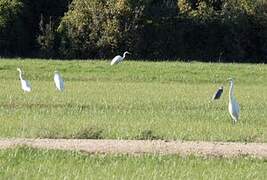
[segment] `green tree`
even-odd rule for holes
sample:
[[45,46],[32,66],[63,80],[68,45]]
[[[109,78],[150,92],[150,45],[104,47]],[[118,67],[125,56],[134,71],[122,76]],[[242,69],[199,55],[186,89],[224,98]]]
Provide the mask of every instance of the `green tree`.
[[61,35],[61,51],[65,56],[78,57],[99,57],[110,56],[115,51],[132,50],[138,43],[140,36],[138,33],[142,27],[142,16],[143,9],[142,5],[137,7],[130,3],[135,1],[119,0],[109,0],[105,1],[99,0],[74,0],[71,5],[69,10],[61,21],[58,31]]
[[21,0],[12,0],[14,1],[6,0],[0,0],[0,55],[20,54],[24,54],[28,50],[30,42],[29,41],[30,32],[29,31],[28,32],[26,27],[25,18],[29,13],[25,11],[25,7],[26,8]]

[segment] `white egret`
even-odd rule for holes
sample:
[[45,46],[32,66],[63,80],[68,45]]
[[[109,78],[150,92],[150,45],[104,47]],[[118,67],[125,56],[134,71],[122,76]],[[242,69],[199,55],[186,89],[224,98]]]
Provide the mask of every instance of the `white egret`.
[[63,79],[58,71],[55,71],[54,78],[55,85],[58,90],[62,92],[64,89],[64,83]]
[[125,53],[124,51],[123,57],[119,55],[116,56],[112,59],[111,64],[112,65],[117,64],[121,62],[125,59],[126,55],[126,54],[130,54],[127,50]]
[[239,105],[234,96],[234,82],[232,78],[231,78],[227,80],[230,80],[229,98],[229,102],[228,109],[230,114],[232,118],[234,123],[236,123],[238,120],[240,116],[240,109]]
[[216,100],[220,99],[221,96],[223,92],[223,86],[221,86],[215,93],[212,98],[212,100]]
[[24,92],[30,92],[31,90],[31,86],[29,81],[23,79],[22,76],[22,70],[19,68],[17,68],[17,71],[19,71],[19,76],[21,83],[21,87]]

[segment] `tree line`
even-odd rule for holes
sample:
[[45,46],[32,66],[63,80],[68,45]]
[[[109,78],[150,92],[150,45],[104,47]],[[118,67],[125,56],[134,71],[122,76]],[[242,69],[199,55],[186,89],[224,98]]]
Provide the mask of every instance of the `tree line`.
[[109,58],[126,50],[132,52],[132,58],[151,60],[175,60],[179,59],[190,60],[236,62],[267,62],[267,0],[261,0],[0,0],[0,57],[32,57],[68,59]]

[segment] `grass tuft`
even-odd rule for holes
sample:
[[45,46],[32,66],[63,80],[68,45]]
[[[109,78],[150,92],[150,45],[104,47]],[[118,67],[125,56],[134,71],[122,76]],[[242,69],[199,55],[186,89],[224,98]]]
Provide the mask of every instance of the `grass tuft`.
[[103,130],[101,129],[99,129],[95,127],[89,127],[82,129],[79,131],[74,133],[69,137],[66,138],[79,139],[103,139],[102,132],[103,134]]
[[145,131],[141,131],[141,132],[138,136],[137,135],[135,139],[140,140],[160,140],[164,139],[163,137],[153,134],[155,133],[151,130],[143,130]]
[[65,137],[60,133],[60,131],[53,129],[55,130],[44,129],[46,130],[41,130],[37,136],[37,137],[41,138],[52,139],[61,139]]

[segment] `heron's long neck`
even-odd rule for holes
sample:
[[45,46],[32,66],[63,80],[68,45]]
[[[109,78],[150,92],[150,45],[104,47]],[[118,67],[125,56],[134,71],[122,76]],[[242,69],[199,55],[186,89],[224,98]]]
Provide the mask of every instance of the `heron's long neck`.
[[23,80],[22,76],[22,72],[20,70],[19,72],[19,76],[20,80]]
[[234,85],[233,82],[231,82],[229,92],[229,100],[232,100],[234,93],[233,95],[234,91],[233,93],[234,89]]
[[125,59],[126,55],[126,51],[123,55],[122,59]]

